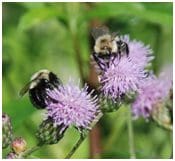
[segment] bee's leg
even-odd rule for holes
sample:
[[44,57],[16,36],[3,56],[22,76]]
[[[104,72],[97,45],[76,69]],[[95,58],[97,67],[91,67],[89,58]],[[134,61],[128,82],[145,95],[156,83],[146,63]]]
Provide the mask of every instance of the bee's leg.
[[121,45],[122,41],[120,40],[116,42],[117,44],[118,50],[116,55],[115,58],[118,57],[120,59],[121,58],[121,54],[122,50],[121,49]]
[[105,70],[106,64],[103,62],[102,61],[99,57],[97,53],[93,52],[93,54],[92,54],[94,59],[100,68],[101,70]]
[[121,49],[120,47],[117,55],[119,60],[121,59]]
[[129,48],[127,43],[120,40],[118,42],[117,40],[118,50],[118,54],[120,59],[122,55],[122,52],[125,52],[128,57],[129,55]]
[[129,56],[129,48],[127,43],[122,41],[121,42],[121,51],[124,51],[126,54],[126,56]]
[[116,57],[117,57],[117,53],[114,52],[112,53],[111,54],[110,60],[113,64]]
[[105,67],[109,68],[109,64],[111,60],[112,55],[113,54],[109,51],[107,55],[100,55],[99,58],[105,61],[103,63]]
[[127,43],[123,42],[121,44],[121,51],[124,51],[126,54],[126,56],[129,56],[129,48]]
[[129,48],[127,43],[125,43],[125,45],[126,55],[129,56]]

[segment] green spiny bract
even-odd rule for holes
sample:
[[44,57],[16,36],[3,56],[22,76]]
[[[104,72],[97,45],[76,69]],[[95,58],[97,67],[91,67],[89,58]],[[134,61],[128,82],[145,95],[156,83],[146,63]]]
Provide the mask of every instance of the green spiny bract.
[[12,139],[12,127],[10,118],[7,114],[3,113],[2,116],[2,147],[3,149],[8,147],[11,143]]
[[61,134],[60,131],[61,127],[56,125],[55,126],[51,118],[49,118],[45,120],[40,124],[38,131],[37,130],[36,136],[41,144],[56,144],[64,135],[64,130]]

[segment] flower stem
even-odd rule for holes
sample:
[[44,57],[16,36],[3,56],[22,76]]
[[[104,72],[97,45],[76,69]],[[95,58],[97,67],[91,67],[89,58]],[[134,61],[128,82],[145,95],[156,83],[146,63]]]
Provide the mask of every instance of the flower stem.
[[66,159],[70,159],[71,157],[75,152],[81,144],[83,142],[87,136],[87,134],[82,135],[82,133],[78,141],[77,142],[68,154],[65,158]]
[[[71,157],[79,147],[83,141],[84,141],[87,136],[89,132],[87,131],[82,133],[81,134],[81,135],[79,139],[76,144],[75,144],[71,150],[65,158],[66,159],[70,159]],[[103,115],[103,113],[99,113],[92,123],[91,123],[90,127],[93,128]]]
[[129,147],[130,157],[131,159],[135,159],[136,157],[134,143],[134,137],[133,126],[131,113],[131,109],[132,108],[128,107],[128,139]]
[[18,158],[25,158],[34,152],[41,148],[41,146],[45,145],[43,144],[39,144],[27,150],[19,155]]

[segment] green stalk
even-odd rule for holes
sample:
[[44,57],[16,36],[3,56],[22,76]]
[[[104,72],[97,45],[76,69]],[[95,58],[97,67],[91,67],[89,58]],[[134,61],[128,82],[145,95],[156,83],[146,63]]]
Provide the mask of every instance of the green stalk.
[[132,108],[128,107],[128,125],[127,123],[128,127],[128,137],[129,149],[130,157],[131,159],[135,159],[136,157],[135,151],[134,140],[133,124],[132,120],[131,109]]
[[84,141],[87,136],[87,134],[85,135],[81,135],[79,139],[76,144],[75,144],[71,150],[65,158],[66,159],[70,159],[71,157],[79,147],[83,141]]
[[[75,144],[71,150],[65,158],[66,159],[70,159],[71,157],[79,147],[83,141],[84,141],[87,136],[89,132],[90,131],[85,131],[87,132],[82,132],[80,137],[76,144]],[[99,113],[95,120],[93,121],[90,127],[93,128],[99,120],[103,115],[102,113]]]

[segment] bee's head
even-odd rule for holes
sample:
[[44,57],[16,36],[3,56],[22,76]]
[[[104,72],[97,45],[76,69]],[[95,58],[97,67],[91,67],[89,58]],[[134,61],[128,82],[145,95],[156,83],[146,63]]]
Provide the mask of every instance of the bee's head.
[[108,54],[114,51],[115,51],[116,47],[116,45],[114,41],[114,40],[111,35],[107,34],[102,36],[101,36],[96,40],[95,44],[94,49],[96,53]]
[[60,84],[60,81],[55,74],[46,69],[42,69],[44,70],[41,70],[37,72],[34,74],[33,75],[31,78],[31,82],[32,82],[30,85],[30,89],[35,88],[39,83],[46,84],[50,83],[55,86],[59,86],[57,85]]
[[31,80],[32,83],[30,85],[30,89],[34,88],[41,82],[48,82],[49,81],[49,77],[50,71],[46,69],[42,69],[44,70],[41,70],[33,74],[30,80]]

